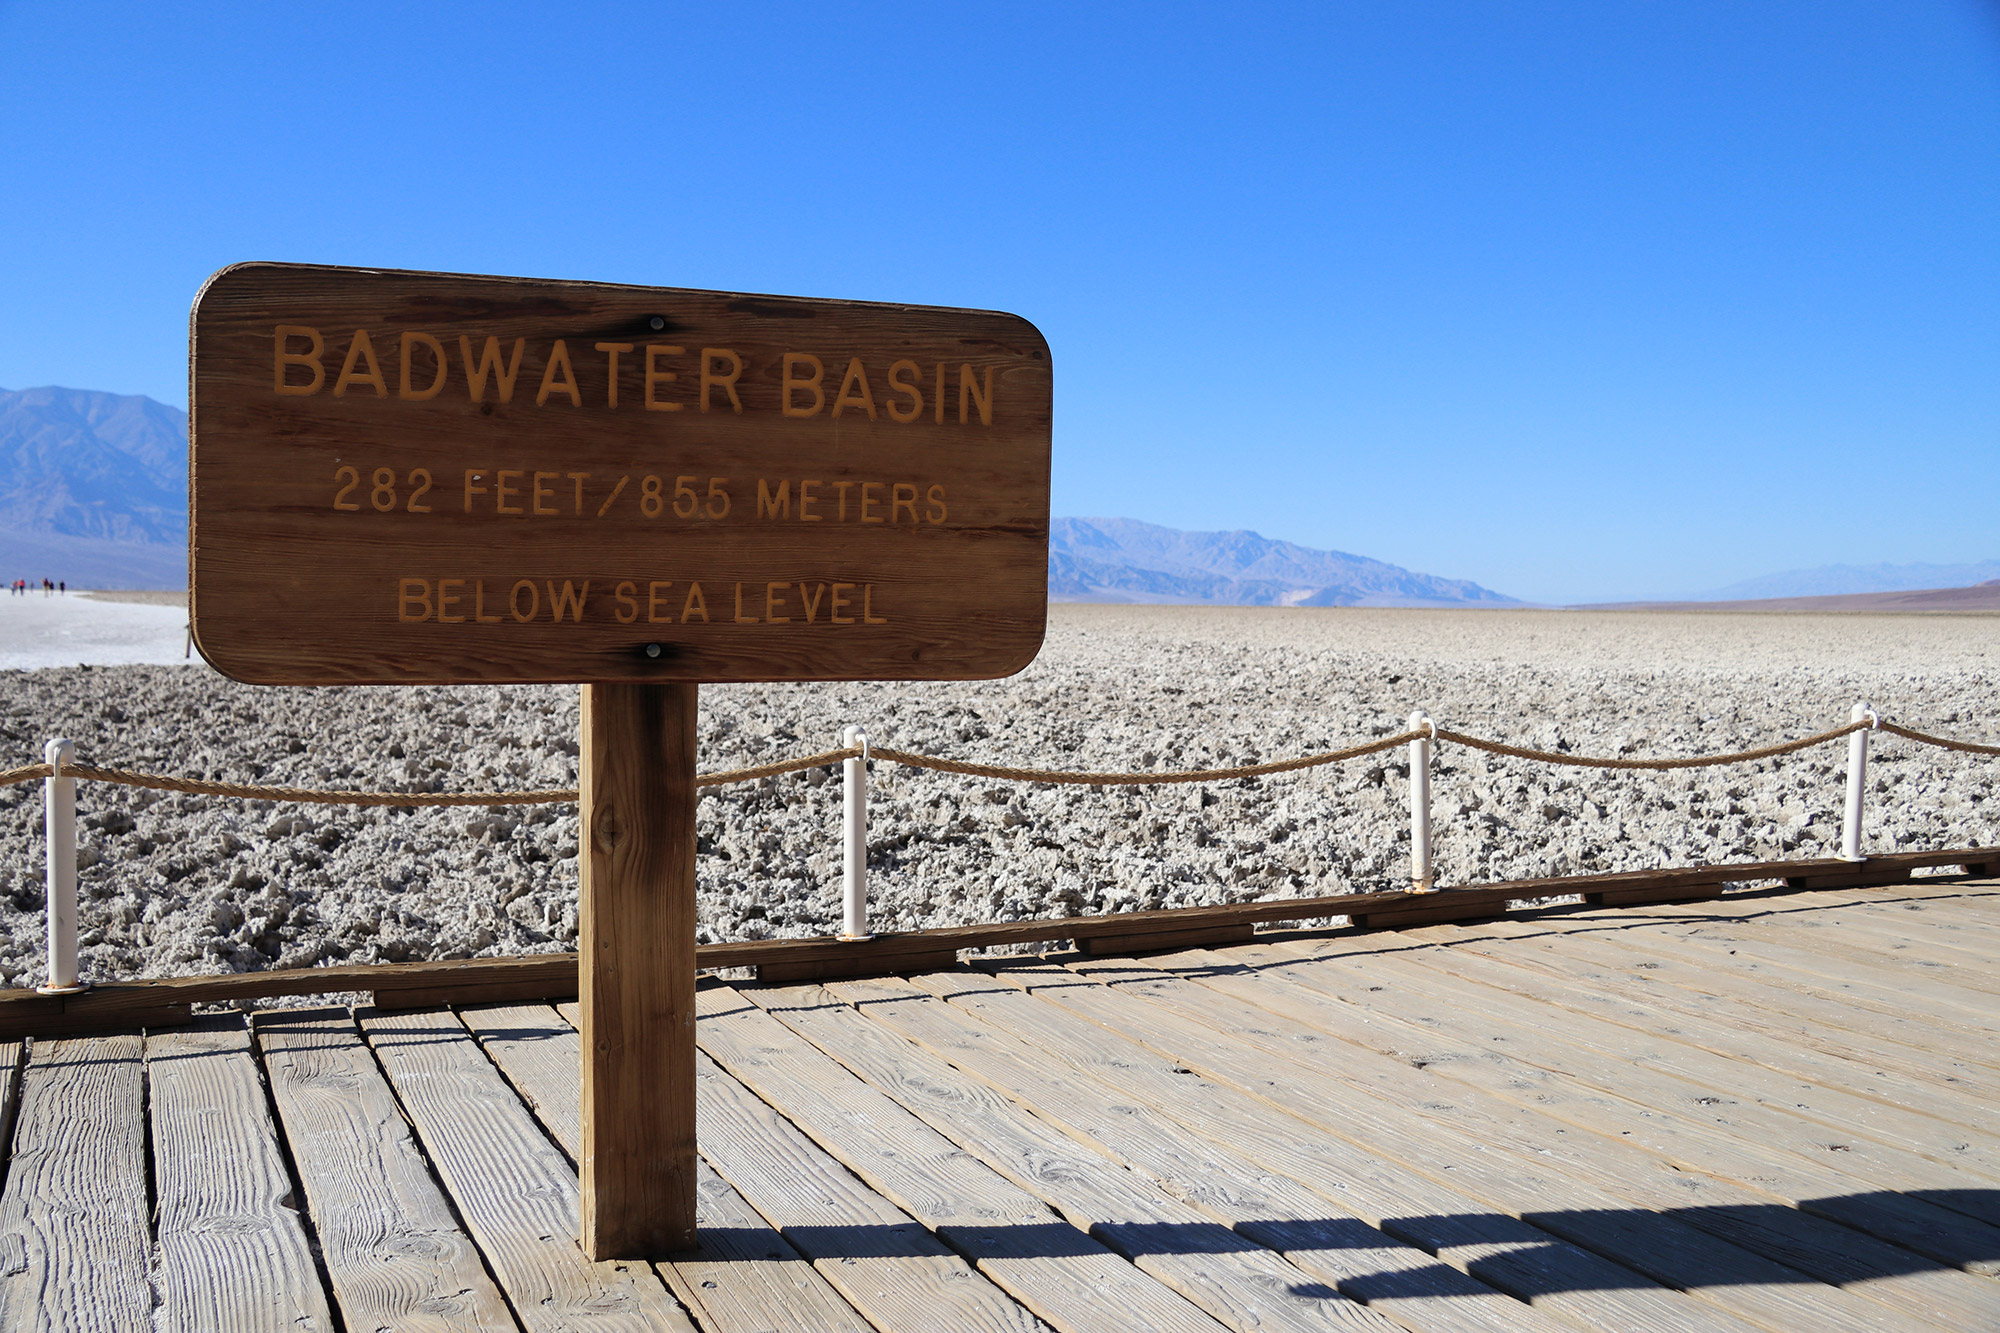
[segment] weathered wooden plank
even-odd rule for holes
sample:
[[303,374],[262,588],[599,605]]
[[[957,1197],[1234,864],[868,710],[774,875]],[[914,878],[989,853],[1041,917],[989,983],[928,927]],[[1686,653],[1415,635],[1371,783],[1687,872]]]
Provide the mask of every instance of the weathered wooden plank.
[[1785,913],[1767,909],[1767,919],[1773,922],[1837,918],[1852,931],[1865,933],[1871,940],[1884,937],[1926,951],[1940,951],[1944,956],[1990,958],[2000,947],[2000,902],[1901,894],[1894,900],[1861,903],[1812,901],[1804,911]]
[[[1469,1012],[1443,1002],[1434,1007],[1379,961],[1363,974],[1374,981],[1341,987],[1327,962],[1306,962],[1249,972],[1220,963],[1191,965],[1185,975],[1210,989],[1457,1081],[1601,1136],[1621,1150],[1638,1147],[1666,1158],[1680,1169],[1742,1184],[1739,1190],[1711,1187],[1697,1208],[1676,1207],[1671,1190],[1644,1187],[1644,1172],[1593,1173],[1608,1193],[1623,1179],[1642,1182],[1634,1200],[1659,1207],[1700,1230],[1832,1284],[1869,1274],[1911,1299],[1948,1299],[1969,1290],[1961,1274],[1940,1269],[1933,1280],[1916,1273],[1910,1256],[1869,1237],[1917,1230],[1949,1233],[1964,1252],[1997,1239],[1974,1215],[1955,1216],[1930,1202],[1933,1190],[1975,1195],[1991,1192],[1965,1189],[1981,1182],[1905,1154],[1856,1183],[1806,1157],[1811,1147],[1775,1116],[1761,1137],[1734,1137],[1678,1112],[1697,1103],[1672,1080],[1621,1063],[1609,1074],[1574,1053],[1566,1057],[1530,1015],[1523,1025],[1505,1021],[1505,996]],[[1854,1325],[1853,1298],[1827,1286],[1818,1296],[1817,1326]],[[1868,1147],[1846,1134],[1847,1157],[1862,1158]],[[1803,1201],[1811,1211],[1803,1215],[1769,1204],[1770,1195],[1796,1208]],[[1878,1307],[1862,1321],[1867,1327],[1889,1317]],[[1894,1164],[1925,1173],[1898,1176]],[[1797,1281],[1776,1272],[1772,1281]]]
[[[1865,1010],[1897,1016],[1916,1015],[1930,1022],[1977,1034],[1991,1031],[1992,996],[1954,986],[1903,961],[1867,955],[1836,959],[1817,949],[1813,934],[1794,927],[1772,934],[1719,915],[1685,913],[1672,917],[1640,916],[1617,928],[1598,914],[1580,914],[1564,921],[1570,931],[1655,947],[1664,940],[1700,964]],[[1821,918],[1829,929],[1840,918],[1835,914]]]
[[[1408,1157],[1414,1140],[1433,1161],[1451,1161],[1455,1180],[1487,1180],[1484,1198],[1678,1288],[1698,1285],[1701,1274],[1727,1270],[1739,1274],[1726,1292],[1704,1290],[1704,1297],[1765,1320],[1759,1302],[1789,1300],[1785,1287],[1807,1273],[1829,1282],[1868,1281],[1870,1298],[1923,1322],[1940,1318],[2000,1321],[2000,1288],[1952,1269],[1917,1263],[1907,1251],[1834,1222],[1885,1232],[1941,1262],[1987,1267],[2000,1248],[1982,1224],[1912,1200],[1853,1195],[1834,1177],[1830,1193],[1804,1199],[1775,1177],[1756,1192],[1702,1169],[1689,1172],[1638,1145],[1616,1127],[1593,1136],[1568,1133],[1541,1110],[1525,1110],[1429,1073],[1425,1057],[1386,1059],[1364,1048],[1365,1036],[1337,1046],[1342,1085],[1369,1087],[1386,1107],[1432,1122],[1422,1134],[1366,1108],[1342,1107],[1343,1132],[1369,1132],[1381,1151]],[[1350,1028],[1332,1000],[1317,1009],[1312,1024],[1228,1001],[1213,990],[1140,963],[1115,965],[1123,984],[1100,987],[1094,1014],[1177,1043],[1183,1059],[1233,1060],[1284,1091],[1279,1101],[1340,1090],[1316,1072],[1327,1056],[1328,1028]],[[1494,1152],[1513,1154],[1522,1165],[1513,1173],[1491,1171]],[[1058,987],[1056,1001],[1074,1007],[1092,992]],[[1072,972],[1113,975],[1112,964],[1075,963]],[[1635,1118],[1630,1133],[1665,1134]],[[1560,1173],[1530,1186],[1536,1170]],[[1772,1206],[1775,1198],[1807,1212]]]
[[1808,910],[1774,910],[1775,904],[1749,903],[1706,917],[1644,913],[1638,919],[1685,925],[1704,919],[1750,937],[1807,949],[1832,970],[1849,961],[1877,969],[1920,969],[1916,974],[1934,984],[1979,997],[1989,1006],[2000,993],[2000,978],[1987,967],[1993,951],[1974,940],[1942,938],[1908,928],[1902,920],[1914,915],[1906,910],[1881,915],[1854,904],[1816,903]]
[[[1042,1047],[1049,1055],[1108,1082],[1121,1094],[1302,1184],[1382,1231],[1431,1252],[1446,1264],[1584,1329],[1750,1327],[1727,1313],[1689,1301],[1637,1273],[1490,1206],[1458,1185],[1454,1168],[1433,1174],[1409,1166],[1225,1079],[1212,1078],[1067,1008],[1040,1000],[1008,979],[942,972],[914,980],[951,1003]],[[1321,1115],[1342,1116],[1344,1097],[1313,1105]],[[1075,986],[1104,989],[1072,977]]]
[[[1638,1024],[1623,1027],[1589,1012],[1530,999],[1512,990],[1467,979],[1442,949],[1419,949],[1360,959],[1321,959],[1320,975],[1305,983],[1369,1007],[1380,997],[1371,989],[1379,984],[1400,992],[1397,1014],[1427,1024],[1478,1022],[1481,1035],[1496,1034],[1488,1018],[1505,1020],[1535,1039],[1510,1045],[1537,1065],[1625,1096],[1647,1087],[1644,1103],[1769,1142],[1850,1143],[1860,1140],[1898,1149],[1921,1164],[1982,1176],[2000,1185],[2000,1153],[1956,1126],[1841,1090],[1803,1081],[1745,1061],[1728,1059]],[[1261,969],[1294,958],[1316,958],[1309,941],[1277,948],[1230,952],[1227,963]],[[1899,1156],[1894,1163],[1906,1170],[1916,1165]],[[1579,1051],[1592,1065],[1568,1054]]]
[[547,1004],[472,1006],[458,1011],[458,1017],[505,1076],[549,1136],[573,1162],[581,1155],[580,1039],[574,1025],[553,1006]]
[[243,1017],[202,1018],[192,1029],[150,1034],[144,1047],[149,1082],[158,1259],[159,1329],[201,1333],[330,1330],[335,1326],[295,1203],[295,1187],[281,1153]]
[[1476,921],[1503,914],[1508,910],[1510,899],[1489,894],[1471,894],[1460,891],[1443,891],[1415,897],[1410,901],[1393,907],[1354,914],[1350,919],[1356,927],[1367,930],[1399,930],[1445,922]]
[[1738,1024],[1743,1031],[1780,1046],[1794,1045],[1887,1069],[1971,1096],[2000,1100],[2000,1081],[1991,1067],[1938,1048],[1938,1036],[1913,1021],[1902,1022],[1834,1000],[1740,977],[1707,976],[1676,950],[1659,957],[1623,933],[1595,921],[1578,930],[1561,923],[1493,922],[1459,946],[1494,954],[1513,964],[1565,977],[1590,977],[1593,984],[1611,986],[1697,1017]]
[[304,1190],[310,1220],[333,1292],[348,1330],[392,1329],[428,1333],[517,1327],[471,1241],[458,1226],[380,1070],[346,1011],[285,1010],[257,1015],[254,1028],[279,1120]]
[[361,1024],[431,1162],[523,1325],[531,1331],[569,1329],[580,1323],[604,1330],[667,1328],[692,1330],[692,1325],[645,1263],[588,1260],[577,1243],[578,1184],[568,1161],[540,1130],[533,1117],[452,1013],[388,1014],[361,1014]]
[[752,1209],[733,1187],[704,1163],[699,1166],[699,1242],[696,1248],[658,1266],[664,1279],[697,1316],[703,1333],[872,1333],[873,1328],[800,1253]]
[[1808,890],[1853,887],[1886,886],[1906,882],[1911,878],[1912,869],[1903,866],[1871,864],[1864,862],[1842,871],[1786,876],[1787,887]]
[[[1815,951],[1836,958],[1852,955],[1871,964],[1920,968],[1934,981],[1990,997],[2000,996],[2000,978],[1986,968],[1994,951],[1977,939],[1932,936],[1901,927],[1889,917],[1876,917],[1851,907],[1787,916],[1772,914],[1730,918],[1732,924],[1763,935],[1789,930]],[[2000,947],[2000,936],[1992,942]]]
[[1037,1315],[1058,1329],[1104,1333],[1108,1330],[1217,1330],[1223,1326],[1181,1296],[1056,1216],[1044,1203],[972,1159],[878,1090],[867,1085],[726,986],[705,986],[699,991],[701,1047],[720,1065],[819,1142],[871,1186],[923,1223]]
[[170,1026],[190,1021],[193,1011],[188,1003],[158,1003],[156,997],[132,993],[123,988],[97,987],[72,995],[45,996],[35,991],[9,991],[0,996],[0,1039],[13,1041],[36,1036],[43,1038],[113,1032],[148,1027]]
[[1628,907],[1655,904],[1678,904],[1713,900],[1721,897],[1725,886],[1721,883],[1673,887],[1609,889],[1586,893],[1584,897],[1588,904],[1609,907]]
[[816,1270],[883,1333],[932,1333],[941,1328],[970,1333],[1046,1333],[1047,1327],[903,1211],[870,1188],[792,1124],[698,1050],[698,1103],[704,1156],[756,1211],[814,1264]]
[[697,686],[690,684],[585,684],[581,702],[579,943],[582,1068],[581,1243],[584,1253],[596,1260],[659,1256],[694,1244],[696,1187],[694,1048]]
[[[654,1266],[676,1296],[694,1313],[706,1333],[780,1333],[866,1333],[869,1326],[797,1252],[705,1164],[698,1164],[698,1247]],[[574,1160],[581,1148],[578,1082],[580,1052],[576,1030],[548,1005],[461,1010],[461,1017],[558,1145]]]
[[922,935],[886,934],[867,939],[841,942],[842,947],[786,960],[757,963],[759,981],[777,983],[843,977],[892,975],[952,966],[956,960],[956,949],[926,942]]
[[1139,954],[1157,951],[1243,942],[1254,938],[1255,924],[1246,922],[1225,925],[1086,937],[1077,943],[1085,955],[1097,957]]
[[1017,1186],[1057,1209],[1072,1225],[1105,1243],[1229,1328],[1313,1331],[1334,1327],[1391,1330],[1395,1324],[1336,1293],[1287,1261],[1136,1177],[1120,1164],[1018,1108],[989,1085],[972,1080],[934,1053],[877,1024],[816,986],[738,992],[870,1085]]
[[[1668,939],[1700,956],[1703,965],[1879,1013],[1922,1018],[1929,1025],[1944,1026],[1979,1037],[1992,1035],[1996,1002],[1991,994],[1953,985],[1918,968],[1860,956],[1835,958],[1802,945],[1796,935],[1775,937],[1742,928],[1731,922],[1678,921],[1649,924],[1646,939]],[[2000,1054],[1989,1054],[1988,1063],[2000,1062]]]
[[[1212,1077],[1223,1077],[1414,1170],[1448,1170],[1453,1181],[1486,1202],[1670,1287],[1692,1288],[1710,1310],[1767,1325],[1781,1311],[1797,1322],[1791,1288],[1812,1282],[1799,1269],[1710,1234],[1683,1211],[1715,1198],[1727,1205],[1742,1193],[1715,1180],[1689,1178],[1644,1153],[1602,1140],[1583,1142],[1554,1122],[1447,1084],[1408,1063],[1388,1061],[1277,1017],[1230,1007],[1227,1030],[1214,1024],[1219,1010],[1207,1003],[1183,1003],[1174,986],[1141,984],[1076,988],[1055,983],[1044,992],[1054,1001],[1094,1017]],[[1336,1080],[1320,1071],[1328,1060],[1342,1071]],[[1978,1309],[1980,1301],[1963,1295],[1958,1303]],[[1949,1292],[1932,1304],[1952,1305]]]
[[1326,1195],[1318,1194],[1215,1140],[1207,1139],[1069,1064],[1050,1060],[1048,1050],[908,983],[846,982],[828,989],[881,1024],[1003,1092],[1044,1120],[1135,1171],[1144,1172],[1175,1197],[1257,1242],[1279,1250],[1302,1269],[1420,1333],[1522,1333],[1559,1327],[1549,1317],[1372,1228]]
[[1659,1002],[1661,987],[1625,983],[1619,973],[1587,965],[1565,967],[1560,959],[1537,959],[1509,950],[1487,930],[1454,939],[1448,934],[1423,939],[1418,956],[1426,966],[1552,1007],[1566,1025],[1574,1015],[1587,1016],[1634,1034],[1667,1042],[1671,1060],[1683,1049],[1705,1052],[1728,1064],[1765,1070],[1776,1077],[1799,1080],[1808,1089],[1841,1091],[1936,1123],[1933,1130],[1956,1142],[1968,1142],[1978,1134],[2000,1137],[2000,1115],[1984,1108],[1978,1100],[1941,1091],[1927,1081],[1908,1078],[1858,1061],[1851,1052],[1830,1053],[1743,1028],[1724,1011],[1720,1019]]
[[37,1043],[24,1073],[4,1191],[0,1193],[0,1329],[97,1329],[108,1333],[150,1333],[154,1305],[148,1270],[150,1243],[146,1189],[144,1093],[141,1038],[134,1033]]
[[0,1041],[0,1176],[4,1176],[5,1146],[11,1144],[21,1094],[22,1068],[26,1047],[22,1041]]
[[1968,1053],[1978,1043],[1920,1023],[1862,1011],[1840,1002],[1737,977],[1726,976],[1674,960],[1603,931],[1587,932],[1542,926],[1521,934],[1514,923],[1494,923],[1489,929],[1528,959],[1543,958],[1556,971],[1576,976],[1584,966],[1643,987],[1656,1003],[1737,1024],[1745,1031],[1783,1043],[1796,1043],[1952,1088],[1955,1093],[2000,1102],[2000,1073]]

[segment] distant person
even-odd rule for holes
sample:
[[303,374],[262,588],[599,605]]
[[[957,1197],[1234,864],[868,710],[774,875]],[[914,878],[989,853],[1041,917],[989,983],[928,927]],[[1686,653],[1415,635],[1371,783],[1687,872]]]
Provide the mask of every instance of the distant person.
[[66,582],[58,579],[57,588],[59,595],[66,595]]

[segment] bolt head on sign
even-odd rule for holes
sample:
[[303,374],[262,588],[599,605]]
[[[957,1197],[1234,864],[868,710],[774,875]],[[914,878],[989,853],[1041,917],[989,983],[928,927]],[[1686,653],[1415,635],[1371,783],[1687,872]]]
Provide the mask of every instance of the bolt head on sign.
[[1052,389],[1050,351],[1033,324],[999,312],[527,279],[256,263],[220,270],[197,296],[191,320],[190,560],[192,633],[205,659],[229,677],[266,684],[964,679],[1007,676],[1032,661],[1045,632]]

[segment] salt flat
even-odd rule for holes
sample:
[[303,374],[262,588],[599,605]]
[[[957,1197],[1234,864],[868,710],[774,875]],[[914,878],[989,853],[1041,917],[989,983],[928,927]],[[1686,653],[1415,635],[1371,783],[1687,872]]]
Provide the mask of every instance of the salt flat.
[[0,670],[25,670],[86,664],[93,666],[148,664],[178,665],[185,662],[187,615],[183,601],[127,601],[132,594],[111,594],[115,601],[76,590],[50,595],[33,588],[24,595],[0,592]]
[[[1057,606],[1038,663],[1010,680],[950,684],[709,687],[703,690],[701,768],[714,770],[831,748],[846,723],[865,724],[876,743],[987,762],[1093,769],[1186,768],[1281,758],[1395,733],[1419,706],[1444,727],[1582,754],[1679,755],[1740,749],[1838,726],[1858,698],[1907,725],[1988,742],[2000,740],[2000,616],[1344,610]],[[122,976],[574,948],[576,820],[573,806],[417,811],[304,807],[173,796],[86,784],[82,795],[85,967]],[[879,929],[1396,887],[1407,877],[1407,782],[1399,753],[1304,773],[1215,785],[1100,789],[1004,784],[875,765],[870,869]],[[576,687],[273,689],[236,685],[198,665],[0,672],[0,766],[33,762],[46,736],[70,734],[85,761],[185,774],[310,785],[502,791],[575,782]],[[1446,883],[1830,852],[1838,844],[1845,746],[1755,764],[1665,775],[1560,769],[1439,746],[1434,782],[1438,870]],[[713,791],[702,799],[701,924],[704,940],[826,933],[838,922],[838,779],[816,772]],[[1876,738],[1869,845],[1882,849],[2000,843],[2000,762]],[[0,790],[0,979],[39,976],[41,844],[38,783]]]

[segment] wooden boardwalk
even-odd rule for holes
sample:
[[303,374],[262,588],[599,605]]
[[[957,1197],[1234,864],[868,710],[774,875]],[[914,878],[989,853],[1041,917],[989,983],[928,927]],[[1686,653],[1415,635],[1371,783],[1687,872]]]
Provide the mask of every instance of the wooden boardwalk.
[[654,1262],[589,1263],[576,1245],[579,1053],[572,1005],[414,1011],[280,1010],[155,1032],[0,1044],[8,1151],[0,1200],[0,1329],[333,1330],[1075,1331],[1253,1330],[1858,1330],[2000,1330],[2000,881],[1929,880],[1888,888],[1742,895],[1696,905],[1559,911],[1395,933],[1325,932],[1144,958],[1018,957],[893,980],[700,987],[701,1249]]

